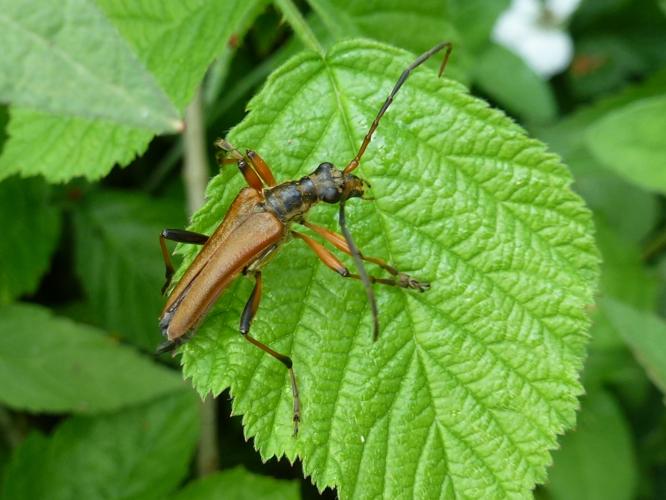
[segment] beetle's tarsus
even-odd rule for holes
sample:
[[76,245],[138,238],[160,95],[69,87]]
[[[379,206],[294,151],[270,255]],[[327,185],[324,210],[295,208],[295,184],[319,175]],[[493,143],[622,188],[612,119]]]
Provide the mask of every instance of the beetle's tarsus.
[[424,292],[430,289],[430,284],[426,282],[419,281],[404,273],[399,273],[398,278],[400,287],[418,290],[420,292]]
[[179,346],[180,342],[173,340],[167,340],[158,345],[155,351],[156,355],[172,352]]

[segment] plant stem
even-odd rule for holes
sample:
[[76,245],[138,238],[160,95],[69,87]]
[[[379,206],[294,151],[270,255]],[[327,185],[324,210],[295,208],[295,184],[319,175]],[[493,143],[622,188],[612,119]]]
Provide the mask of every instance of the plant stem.
[[[201,89],[199,89],[193,100],[187,108],[185,113],[186,127],[183,140],[184,152],[183,181],[184,179],[189,216],[204,204],[205,188],[209,175],[205,142],[205,122],[203,110],[203,98]],[[200,402],[201,434],[198,447],[197,462],[197,472],[200,477],[213,472],[218,468],[218,458],[217,415],[215,398],[210,397]]]
[[286,20],[306,47],[318,53],[323,58],[326,53],[298,9],[292,1],[293,0],[275,0],[275,3],[282,12]]
[[666,247],[666,230],[662,230],[655,238],[648,242],[642,253],[641,257],[644,262],[650,260],[662,252]]
[[205,476],[217,470],[219,466],[219,456],[217,426],[217,402],[215,398],[211,396],[200,402],[200,410],[201,432],[198,449],[197,458],[197,472],[198,476]]
[[186,127],[184,133],[184,154],[185,152],[183,175],[186,191],[188,214],[192,214],[204,204],[205,190],[209,175],[205,142],[205,125],[203,115],[202,93],[199,88],[193,100],[187,108],[185,114]]

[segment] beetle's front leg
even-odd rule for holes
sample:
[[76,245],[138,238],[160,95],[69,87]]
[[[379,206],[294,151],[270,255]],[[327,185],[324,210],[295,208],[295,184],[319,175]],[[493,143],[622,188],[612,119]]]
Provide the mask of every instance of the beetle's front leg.
[[[276,185],[276,181],[270,168],[262,158],[254,151],[250,150],[246,150],[246,156],[242,155],[239,150],[224,139],[218,139],[215,143],[222,151],[218,158],[218,162],[221,166],[227,163],[237,163],[238,167],[249,186],[257,190],[261,191],[265,186],[272,187]],[[228,154],[229,158],[224,157]]]
[[292,360],[288,356],[281,354],[249,335],[251,323],[258,309],[261,298],[262,286],[262,282],[261,271],[254,272],[255,281],[255,285],[243,311],[240,322],[240,332],[245,339],[282,363],[288,370],[290,376],[293,399],[293,413],[294,437],[298,432],[298,427],[300,420],[300,401],[298,389],[294,373]]

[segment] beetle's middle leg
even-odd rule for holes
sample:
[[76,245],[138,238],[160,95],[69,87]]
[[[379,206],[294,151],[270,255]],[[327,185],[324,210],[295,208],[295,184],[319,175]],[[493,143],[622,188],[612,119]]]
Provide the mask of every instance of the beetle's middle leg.
[[174,273],[174,268],[171,257],[166,245],[166,240],[176,241],[177,242],[204,245],[209,238],[207,235],[185,230],[177,229],[164,229],[160,235],[160,245],[165,266],[165,283],[162,288],[161,292],[164,294],[171,282],[172,277]]
[[[295,231],[291,231],[292,235],[303,240],[328,267],[339,274],[343,277],[361,280],[359,275],[351,273],[345,265],[331,252],[320,243],[306,235]],[[396,287],[416,289],[422,292],[429,288],[429,284],[420,282],[412,278],[407,274],[399,272],[387,264],[385,265],[394,271],[394,278],[380,278],[372,275],[368,276],[370,283],[374,283]],[[361,257],[370,262],[378,263],[382,259],[368,258]],[[336,236],[340,236],[335,233],[330,233]],[[332,241],[331,243],[338,247]]]
[[291,358],[276,351],[249,335],[251,323],[258,309],[261,298],[262,286],[262,279],[260,271],[254,271],[255,285],[243,311],[240,322],[240,332],[245,339],[282,363],[288,370],[290,376],[293,401],[293,413],[294,435],[298,434],[298,425],[300,421],[300,402],[299,393],[293,369],[293,364]]
[[[385,279],[369,276],[371,282],[403,287],[414,289],[424,292],[430,288],[430,283],[419,281],[393,267],[381,258],[364,256],[360,251],[358,256],[363,260],[377,265],[395,277],[394,279]],[[340,250],[349,255],[353,255],[344,237],[322,226],[319,226],[303,220],[302,224],[321,236],[327,241]],[[356,278],[355,274],[349,276]]]

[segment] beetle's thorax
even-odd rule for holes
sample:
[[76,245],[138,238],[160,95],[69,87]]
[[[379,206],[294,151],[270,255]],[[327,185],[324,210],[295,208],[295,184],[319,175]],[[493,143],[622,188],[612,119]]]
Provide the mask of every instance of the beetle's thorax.
[[272,212],[285,223],[301,218],[313,205],[319,202],[334,203],[353,197],[361,197],[364,192],[364,182],[359,178],[353,175],[345,173],[328,162],[321,164],[310,174],[296,181],[289,181],[264,190],[265,204],[266,208]]

